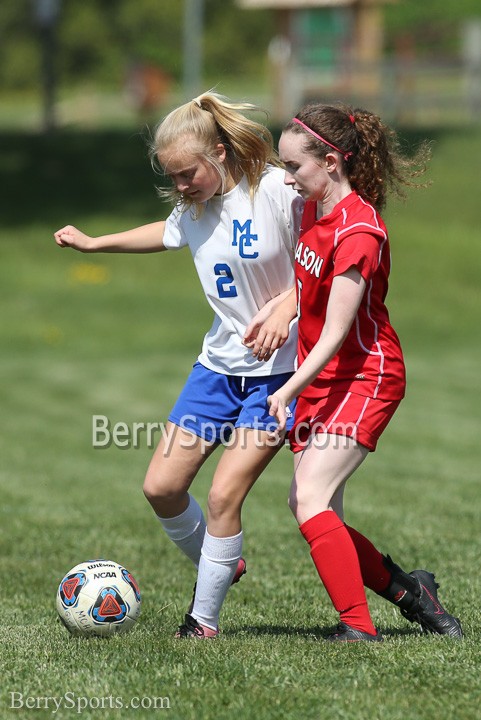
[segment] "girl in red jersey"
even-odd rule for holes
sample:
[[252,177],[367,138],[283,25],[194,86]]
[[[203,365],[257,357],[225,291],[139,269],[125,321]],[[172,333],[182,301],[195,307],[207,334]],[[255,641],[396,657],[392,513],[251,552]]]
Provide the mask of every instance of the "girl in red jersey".
[[460,621],[446,612],[438,598],[433,574],[420,569],[407,573],[382,554],[365,537],[343,522],[343,495],[345,482],[374,448],[405,393],[405,375],[402,351],[385,306],[390,265],[388,233],[379,212],[384,207],[388,188],[402,194],[403,185],[414,185],[415,168],[429,156],[425,147],[413,161],[401,156],[395,134],[374,114],[341,106],[314,104],[305,107],[283,130],[278,151],[287,171],[285,179],[306,201],[296,260],[297,313],[299,318],[298,371],[268,399],[271,415],[277,418],[279,432],[285,428],[288,404],[299,395],[290,442],[295,455],[295,470],[289,504],[311,549],[314,564],[341,619],[337,631],[328,638],[333,641],[382,640],[369,614],[364,585],[396,604],[407,619],[420,624],[424,632],[462,637]]

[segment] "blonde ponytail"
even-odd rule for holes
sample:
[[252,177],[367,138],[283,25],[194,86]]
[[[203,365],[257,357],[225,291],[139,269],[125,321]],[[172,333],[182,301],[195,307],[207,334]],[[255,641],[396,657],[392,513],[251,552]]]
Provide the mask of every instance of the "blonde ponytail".
[[[271,133],[264,125],[244,116],[244,112],[254,112],[259,110],[256,106],[249,103],[234,103],[213,92],[207,92],[188,102],[168,114],[157,127],[151,148],[151,157],[154,164],[160,164],[159,158],[171,149],[176,149],[180,141],[191,152],[212,164],[218,171],[224,187],[227,171],[238,181],[242,176],[246,177],[251,195],[253,196],[267,164],[278,164]],[[176,188],[159,189],[159,196],[172,201],[184,210],[196,203],[178,192]],[[220,142],[224,145],[227,154],[226,163],[219,163],[215,151]]]

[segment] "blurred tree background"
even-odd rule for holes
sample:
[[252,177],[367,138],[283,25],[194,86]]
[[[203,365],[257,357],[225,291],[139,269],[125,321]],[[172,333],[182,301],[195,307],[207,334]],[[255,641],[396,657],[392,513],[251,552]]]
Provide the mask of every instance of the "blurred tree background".
[[[60,84],[70,87],[88,82],[116,88],[122,81],[129,63],[136,62],[153,63],[161,67],[175,80],[180,81],[183,71],[182,38],[184,3],[178,0],[93,0],[61,0],[58,27],[58,70]],[[265,49],[274,32],[272,13],[265,11],[247,12],[239,8],[233,0],[206,0],[205,9],[203,46],[204,50],[204,72],[207,77],[217,77],[221,74],[256,76],[265,60]],[[32,89],[38,85],[40,69],[37,32],[33,0],[3,0],[0,4],[0,89]]]
[[411,36],[418,56],[435,51],[438,56],[459,55],[461,40],[460,28],[467,18],[479,17],[481,13],[481,5],[480,0],[398,0],[395,4],[387,6],[385,11],[386,31],[386,45],[387,49],[395,47],[400,38],[405,37],[407,33]]
[[[129,63],[144,62],[157,64],[176,81],[180,81],[183,72],[182,39],[184,4],[181,0],[73,0],[60,0],[58,31],[58,73],[60,85],[70,88],[87,83],[99,84],[105,87],[118,87],[123,80]],[[265,68],[267,45],[276,32],[273,12],[268,10],[245,11],[232,0],[205,0],[204,7],[205,20],[203,41],[204,75],[207,81],[221,76],[258,78]],[[386,50],[394,48],[399,38],[409,33],[419,54],[434,48],[443,56],[459,52],[460,36],[456,29],[465,18],[481,14],[480,0],[402,0],[385,8]],[[35,0],[3,0],[0,4],[0,90],[31,90],[38,86],[40,75],[38,32],[35,16]]]

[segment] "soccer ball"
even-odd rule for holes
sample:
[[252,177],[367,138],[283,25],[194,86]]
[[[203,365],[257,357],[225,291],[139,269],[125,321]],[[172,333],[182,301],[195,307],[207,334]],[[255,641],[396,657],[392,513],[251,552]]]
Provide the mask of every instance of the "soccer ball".
[[61,621],[71,634],[86,636],[107,636],[128,631],[134,626],[140,614],[141,606],[141,598],[139,586],[129,571],[115,562],[102,559],[85,561],[73,567],[60,582],[56,598],[56,606]]

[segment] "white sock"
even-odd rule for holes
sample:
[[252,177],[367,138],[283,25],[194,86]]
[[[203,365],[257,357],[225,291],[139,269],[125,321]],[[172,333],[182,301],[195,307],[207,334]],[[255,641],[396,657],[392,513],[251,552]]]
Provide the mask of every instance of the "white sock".
[[206,529],[206,522],[201,508],[195,499],[189,494],[189,505],[185,511],[176,517],[168,518],[164,518],[157,516],[165,531],[168,536],[191,561],[198,567],[200,559],[202,546]]
[[242,530],[237,536],[222,538],[211,536],[206,529],[200,560],[195,597],[192,615],[199,623],[214,629],[218,628],[219,615],[223,602],[231,584],[242,553]]

